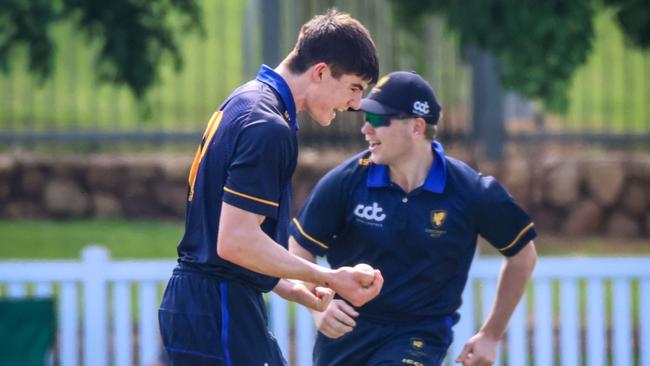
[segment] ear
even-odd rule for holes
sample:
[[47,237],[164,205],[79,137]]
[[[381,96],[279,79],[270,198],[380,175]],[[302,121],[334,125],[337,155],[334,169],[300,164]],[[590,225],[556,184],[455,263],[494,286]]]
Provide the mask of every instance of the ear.
[[322,81],[323,75],[324,73],[329,72],[329,67],[326,63],[322,62],[318,62],[320,63],[315,64],[311,67],[311,71],[310,76],[312,81],[316,83],[320,83]]
[[426,126],[426,122],[423,118],[419,117],[415,117],[417,118],[414,118],[413,130],[414,134],[419,135],[423,135],[424,137]]

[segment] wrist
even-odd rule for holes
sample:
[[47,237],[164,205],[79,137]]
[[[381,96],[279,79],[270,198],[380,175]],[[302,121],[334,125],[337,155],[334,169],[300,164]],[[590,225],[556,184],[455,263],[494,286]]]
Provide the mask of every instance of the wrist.
[[316,328],[319,329],[321,321],[321,319],[324,313],[312,308],[308,308],[308,310],[311,316],[313,321]]
[[483,338],[486,338],[491,340],[497,342],[501,339],[502,335],[502,334],[495,330],[488,328],[482,328],[476,333],[481,334]]
[[299,302],[300,298],[300,291],[298,283],[292,280],[288,280],[289,284],[288,292],[291,299],[295,302]]
[[317,285],[317,286],[331,288],[334,283],[334,270],[316,265],[314,265],[316,268],[314,280],[311,282]]

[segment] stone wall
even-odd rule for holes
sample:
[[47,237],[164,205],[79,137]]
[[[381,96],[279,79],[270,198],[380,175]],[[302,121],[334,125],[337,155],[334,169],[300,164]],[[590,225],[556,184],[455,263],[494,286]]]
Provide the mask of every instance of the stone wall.
[[[12,155],[0,156],[0,217],[6,219],[29,218],[152,218],[183,219],[188,170],[191,163],[191,157],[157,156],[106,156],[52,157]],[[637,238],[650,238],[650,157],[646,155],[623,153],[598,156],[580,152],[552,154],[509,151],[507,158],[500,162],[473,160],[465,152],[452,150],[448,153],[467,161],[482,172],[496,176],[522,205],[529,210],[540,231],[556,234],[579,235],[609,235],[614,237]],[[342,153],[320,153],[304,150],[294,178],[295,208],[300,206],[315,183],[327,170],[347,156]]]
[[511,193],[532,215],[537,227],[544,233],[574,236],[605,235],[615,238],[650,238],[650,156],[646,154],[595,151],[587,149],[568,150],[550,146],[539,149],[534,153],[527,151],[509,151],[507,159],[500,163],[477,161],[473,166],[483,172],[498,177]]

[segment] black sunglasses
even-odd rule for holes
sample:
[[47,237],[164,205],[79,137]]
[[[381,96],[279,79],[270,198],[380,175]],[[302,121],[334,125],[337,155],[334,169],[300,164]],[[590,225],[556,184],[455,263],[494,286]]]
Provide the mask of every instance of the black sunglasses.
[[379,115],[371,113],[365,112],[365,119],[373,128],[384,127],[389,126],[391,122],[391,119],[402,119],[413,118],[417,116],[404,114],[392,115]]

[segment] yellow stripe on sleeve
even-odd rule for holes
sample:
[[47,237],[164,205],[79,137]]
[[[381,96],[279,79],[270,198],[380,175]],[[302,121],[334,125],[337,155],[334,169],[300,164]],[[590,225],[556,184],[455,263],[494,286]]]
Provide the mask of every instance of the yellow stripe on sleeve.
[[278,203],[266,200],[252,196],[232,190],[227,187],[224,187],[224,191],[249,199],[269,205],[276,207],[280,206],[279,205]]
[[532,222],[524,228],[520,232],[517,236],[513,241],[503,248],[500,248],[499,251],[502,252],[507,250],[516,244],[520,238],[534,226],[534,222],[533,224]]
[[328,250],[328,246],[312,237],[305,232],[299,222],[295,217],[293,221],[296,225],[296,226],[302,235],[308,239],[321,247]]

